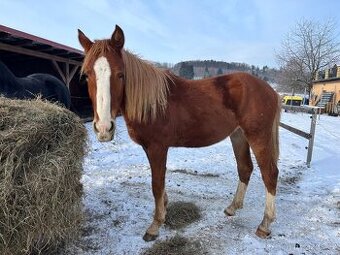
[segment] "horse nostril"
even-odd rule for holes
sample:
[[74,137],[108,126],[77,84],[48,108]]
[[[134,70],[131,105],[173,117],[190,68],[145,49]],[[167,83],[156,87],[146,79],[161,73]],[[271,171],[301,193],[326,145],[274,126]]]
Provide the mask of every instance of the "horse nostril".
[[111,126],[109,130],[109,132],[112,132],[114,129],[114,123],[115,122],[111,121]]
[[99,133],[99,131],[96,126],[96,122],[93,122],[93,126],[95,133]]

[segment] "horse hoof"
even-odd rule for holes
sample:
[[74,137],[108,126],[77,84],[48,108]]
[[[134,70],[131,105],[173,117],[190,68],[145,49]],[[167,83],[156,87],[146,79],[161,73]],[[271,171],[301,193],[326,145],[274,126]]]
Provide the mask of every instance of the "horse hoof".
[[258,227],[257,232],[256,230],[256,235],[261,238],[264,239],[268,239],[266,238],[270,237],[271,232],[268,230],[268,231],[261,229],[263,228]]
[[234,216],[235,215],[235,211],[231,209],[227,208],[224,210],[224,213],[228,216]]
[[143,235],[143,240],[147,242],[157,240],[155,239],[159,236],[157,235],[152,235],[148,233],[145,233],[144,237]]

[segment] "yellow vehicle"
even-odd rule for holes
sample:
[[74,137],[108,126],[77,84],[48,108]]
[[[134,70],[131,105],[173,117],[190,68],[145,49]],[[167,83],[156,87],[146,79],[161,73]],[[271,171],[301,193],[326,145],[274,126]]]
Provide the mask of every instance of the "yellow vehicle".
[[284,105],[288,105],[299,106],[301,105],[303,101],[303,97],[299,96],[284,96],[282,100],[282,102]]

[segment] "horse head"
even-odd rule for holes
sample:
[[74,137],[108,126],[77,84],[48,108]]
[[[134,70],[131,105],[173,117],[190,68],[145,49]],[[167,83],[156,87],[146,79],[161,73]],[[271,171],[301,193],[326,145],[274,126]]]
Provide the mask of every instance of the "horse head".
[[122,52],[124,44],[124,34],[122,29],[117,25],[110,39],[104,40],[99,40],[91,41],[82,31],[78,30],[78,39],[85,52],[85,56],[82,68],[82,74],[86,76],[89,94],[91,99],[94,113],[93,127],[99,141],[103,142],[112,141],[115,130],[115,119],[120,110],[123,101],[125,78],[124,62],[123,61]]

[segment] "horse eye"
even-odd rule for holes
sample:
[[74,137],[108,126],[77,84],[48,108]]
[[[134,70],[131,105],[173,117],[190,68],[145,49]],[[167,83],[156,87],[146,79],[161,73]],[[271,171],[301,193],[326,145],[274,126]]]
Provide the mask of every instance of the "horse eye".
[[123,73],[119,73],[118,76],[118,78],[123,80],[124,78],[124,74]]

